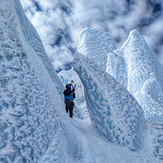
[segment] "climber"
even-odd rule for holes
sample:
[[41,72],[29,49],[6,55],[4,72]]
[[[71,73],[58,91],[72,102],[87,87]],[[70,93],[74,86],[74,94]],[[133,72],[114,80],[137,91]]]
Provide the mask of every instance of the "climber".
[[68,84],[67,83],[66,88],[64,92],[64,97],[66,107],[65,105],[65,107],[67,114],[69,110],[69,115],[72,119],[73,117],[73,112],[74,104],[74,100],[76,97],[75,92],[75,88],[73,87],[71,91],[71,85],[73,84]]

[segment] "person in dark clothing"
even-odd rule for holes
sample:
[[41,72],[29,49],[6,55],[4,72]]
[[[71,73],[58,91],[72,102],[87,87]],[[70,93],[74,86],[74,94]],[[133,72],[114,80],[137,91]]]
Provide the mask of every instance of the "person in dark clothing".
[[66,107],[65,107],[67,114],[69,111],[69,115],[72,119],[73,117],[73,112],[74,104],[74,100],[76,97],[75,93],[75,89],[74,87],[71,91],[71,84],[67,84],[66,86],[66,90],[64,90],[64,98]]

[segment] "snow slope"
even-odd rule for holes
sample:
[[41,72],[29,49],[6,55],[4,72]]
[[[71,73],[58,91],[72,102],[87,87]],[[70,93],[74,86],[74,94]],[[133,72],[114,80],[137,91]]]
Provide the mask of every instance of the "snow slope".
[[88,56],[93,60],[101,67],[105,70],[106,70],[107,54],[112,52],[116,48],[115,43],[112,37],[109,33],[103,32],[97,29],[86,28],[81,32],[78,44],[78,52],[79,52],[84,55]]
[[[142,108],[139,105],[132,95],[124,88],[112,77],[104,71],[94,62],[88,58],[77,53],[74,62],[74,69],[79,76],[83,84],[87,106],[92,124],[96,128],[98,132],[111,142],[112,142],[126,146],[131,150],[138,150],[134,154],[139,155],[136,159],[132,156],[131,162],[161,162],[163,159],[163,143],[162,145],[163,137],[163,125],[159,125],[145,122]],[[121,161],[126,161],[124,157]],[[143,155],[140,154],[143,149]],[[112,162],[116,162],[116,159]],[[142,156],[143,160],[140,159]],[[118,160],[118,156],[116,157]]]
[[110,74],[112,76],[123,86],[127,89],[128,78],[126,69],[126,65],[123,57],[116,54],[117,53],[111,52],[113,53],[110,53],[106,56],[108,56],[106,66],[106,72]]

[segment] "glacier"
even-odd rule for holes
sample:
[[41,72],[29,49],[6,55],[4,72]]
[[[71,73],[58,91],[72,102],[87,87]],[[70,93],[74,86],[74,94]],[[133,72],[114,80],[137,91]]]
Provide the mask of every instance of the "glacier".
[[101,67],[105,70],[106,69],[107,55],[107,54],[112,52],[112,51],[116,49],[115,41],[114,40],[110,34],[106,32],[101,32],[103,31],[96,29],[86,28],[81,32],[80,36],[77,49],[78,49],[78,52],[84,55],[88,56],[93,60]]
[[[75,71],[70,70],[66,76],[64,71],[63,80],[65,80],[70,73],[78,83],[77,94],[79,94],[78,104],[79,110],[84,97],[87,103],[86,109],[90,112],[86,118],[81,118],[82,113],[77,112],[75,117],[72,120],[65,111],[65,106],[63,100],[63,93],[64,87],[56,72],[48,58],[40,38],[32,24],[29,22],[24,13],[19,0],[10,0],[6,1],[2,0],[0,3],[0,94],[0,162],[5,163],[88,163],[92,162],[95,163],[106,163],[110,162],[115,163],[120,162],[124,163],[129,162],[154,162],[161,163],[163,159],[162,150],[163,152],[163,126],[159,124],[148,123],[144,120],[143,111],[132,95],[113,78],[90,59],[85,56],[78,54],[74,61],[74,69],[79,72],[77,77]],[[108,61],[108,69],[114,66],[115,59],[110,67]],[[84,95],[79,93],[82,92],[81,87],[84,89]],[[108,52],[117,55],[113,50]],[[89,85],[94,87],[87,90]],[[81,63],[90,63],[82,66]],[[118,61],[120,67],[121,60]],[[92,114],[97,114],[96,118]],[[77,70],[81,67],[81,71]],[[127,108],[131,105],[131,109]],[[99,82],[104,80],[104,83]],[[126,102],[129,102],[125,107]],[[105,61],[107,64],[107,57]],[[96,75],[101,77],[100,79]]]

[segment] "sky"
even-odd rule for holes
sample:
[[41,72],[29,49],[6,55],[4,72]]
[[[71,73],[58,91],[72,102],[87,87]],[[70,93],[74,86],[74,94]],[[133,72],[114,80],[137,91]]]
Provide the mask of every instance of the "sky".
[[26,0],[20,0],[27,16],[38,32],[45,47],[46,52],[54,66],[57,72],[64,69],[70,69],[72,65],[73,58],[75,50],[76,50],[80,34],[83,29],[87,27],[96,28],[108,33],[114,37],[115,41],[118,50],[126,40],[131,30],[135,29],[142,34],[150,48],[159,58],[163,64],[163,0],[94,0],[90,1],[86,0]]

